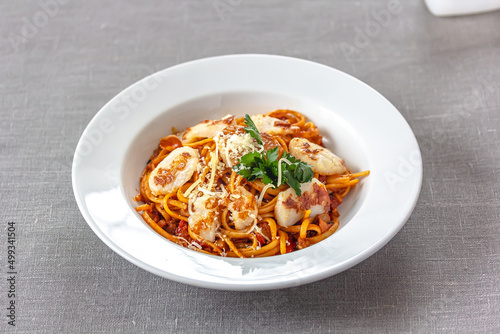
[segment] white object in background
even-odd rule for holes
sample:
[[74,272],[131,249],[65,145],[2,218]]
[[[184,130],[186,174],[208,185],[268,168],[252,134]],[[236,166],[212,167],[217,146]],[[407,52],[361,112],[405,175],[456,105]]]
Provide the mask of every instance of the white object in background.
[[500,0],[425,0],[427,6],[432,14],[436,16],[451,16],[460,15],[475,14],[500,9]]

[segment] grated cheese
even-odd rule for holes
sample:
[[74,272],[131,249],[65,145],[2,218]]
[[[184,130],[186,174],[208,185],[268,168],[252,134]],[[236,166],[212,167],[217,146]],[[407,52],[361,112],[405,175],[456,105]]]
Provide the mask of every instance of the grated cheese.
[[261,228],[256,225],[255,227],[255,231],[259,233],[261,235],[268,241],[270,241],[270,239],[263,233]]
[[214,192],[204,188],[200,187],[199,190],[200,191],[204,193],[206,195],[216,196],[217,194]]
[[265,185],[261,192],[261,193],[257,201],[258,202],[258,206],[261,206],[262,202],[263,199],[267,190],[268,189],[272,187],[273,189],[274,187],[274,185],[270,183],[270,184]]
[[193,249],[194,251],[194,248],[201,249],[202,249],[202,246],[197,243],[194,242],[192,243],[188,246],[189,249],[189,246],[193,247]]
[[223,197],[227,197],[229,194],[227,190],[225,188],[223,184],[221,184],[220,187],[221,188]]
[[190,194],[202,181],[203,180],[199,179],[197,180],[187,189],[183,195],[184,197],[188,197]]
[[211,158],[211,162],[210,160],[211,166],[211,172],[210,181],[207,188],[210,191],[212,188],[215,181],[215,175],[217,167],[218,161],[218,150],[219,152],[218,145],[218,140],[215,140],[216,146],[216,150],[210,154]]
[[247,133],[241,135],[233,134],[228,137],[224,137],[225,141],[222,140],[221,150],[225,161],[229,168],[234,167],[233,160],[238,160],[244,155],[251,152],[258,150],[259,146],[251,135]]
[[252,232],[257,228],[258,228],[257,223],[258,222],[256,218],[254,218],[254,221],[251,227],[250,226],[250,230],[249,228],[247,234],[248,232],[248,234]]

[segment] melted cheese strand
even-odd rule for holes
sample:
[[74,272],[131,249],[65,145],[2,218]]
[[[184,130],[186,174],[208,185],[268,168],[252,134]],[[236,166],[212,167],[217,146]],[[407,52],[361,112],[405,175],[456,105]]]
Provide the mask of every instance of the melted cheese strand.
[[257,223],[258,222],[257,218],[254,218],[254,221],[251,227],[249,228],[247,234],[248,232],[248,234],[252,232],[257,228],[258,228]]
[[203,180],[199,179],[197,180],[187,189],[183,195],[184,197],[188,197],[190,194],[202,181]]
[[[210,154],[211,158],[211,175],[209,184],[207,188],[207,190],[211,191],[212,188],[215,181],[215,173],[217,168],[218,160],[218,140],[215,140],[216,149],[215,152]],[[217,137],[220,135],[218,134],[215,136]]]
[[255,231],[259,233],[265,240],[270,241],[271,239],[269,238],[263,233],[261,228],[256,225],[255,227]]
[[228,164],[228,167],[231,168],[233,167],[233,165],[230,158],[229,154],[230,150],[227,148],[226,147],[225,153],[225,157]]
[[221,187],[223,197],[227,197],[229,194],[229,193],[225,188],[223,184],[220,184],[220,189]]
[[278,179],[277,186],[279,187],[281,185],[282,181],[281,162],[284,162],[290,165],[292,164],[289,160],[285,158],[281,158],[278,162]]
[[274,188],[274,185],[270,183],[271,184],[267,184],[262,190],[260,195],[258,199],[258,206],[260,207],[262,203],[262,201],[267,190],[268,189],[271,187]]
[[215,192],[208,190],[204,188],[200,187],[198,190],[202,192],[206,195],[210,195],[213,196],[218,195]]

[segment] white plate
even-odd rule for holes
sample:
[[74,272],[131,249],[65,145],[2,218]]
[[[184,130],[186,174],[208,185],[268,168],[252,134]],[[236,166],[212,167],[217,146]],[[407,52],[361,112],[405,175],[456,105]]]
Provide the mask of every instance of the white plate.
[[[406,222],[416,204],[422,181],[421,155],[414,135],[403,117],[384,97],[362,82],[340,71],[313,62],[287,57],[263,55],[232,55],[199,60],[172,67],[154,74],[132,85],[116,96],[99,111],[84,131],[75,152],[72,178],[75,197],[84,218],[95,233],[112,249],[129,261],[155,274],[180,282],[203,287],[230,290],[260,290],[290,287],[322,279],[347,269],[367,258],[386,244]],[[230,113],[238,115],[261,113],[284,108],[302,112],[319,127],[327,146],[344,159],[352,171],[371,170],[370,176],[363,179],[339,208],[341,225],[338,231],[329,238],[306,249],[275,257],[252,259],[224,258],[199,253],[171,243],[152,230],[134,210],[136,204],[132,198],[136,195],[142,170],[161,137],[170,134],[172,126],[182,129],[206,119],[215,119]]]

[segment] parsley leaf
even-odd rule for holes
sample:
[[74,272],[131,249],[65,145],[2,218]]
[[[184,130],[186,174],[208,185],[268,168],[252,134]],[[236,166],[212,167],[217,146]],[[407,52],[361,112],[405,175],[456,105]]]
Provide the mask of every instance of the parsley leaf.
[[300,196],[301,194],[300,184],[294,176],[292,171],[288,170],[284,170],[283,173],[284,179],[285,177],[285,182],[290,185],[290,187],[294,189],[297,195]]
[[242,168],[242,169],[238,171],[238,175],[239,174],[244,177],[244,178],[249,179],[252,173],[252,169],[250,168]]
[[300,187],[301,183],[309,182],[313,178],[314,173],[309,165],[303,162],[286,152],[283,153],[282,158],[290,162],[289,164],[279,159],[278,147],[276,147],[261,153],[256,151],[247,154],[240,158],[240,162],[232,169],[249,181],[253,181],[258,178],[265,184],[272,184],[278,188],[278,165],[281,164],[281,174],[282,183],[287,183],[290,187],[294,189],[297,195],[301,196],[301,191]]
[[308,182],[313,178],[314,174],[314,173],[310,167],[306,164],[302,162],[297,165],[297,166],[294,173],[295,178],[301,183]]
[[243,156],[240,160],[241,163],[247,166],[250,166],[256,163],[256,159],[260,159],[261,154],[259,152],[255,151],[253,152],[251,152]]
[[263,145],[262,139],[260,134],[255,124],[252,120],[250,116],[247,113],[244,118],[245,120],[245,124],[248,126],[243,129],[248,133],[254,138],[255,138],[260,145]]
[[265,184],[268,184],[273,183],[273,180],[269,177],[266,175],[265,174],[261,181]]
[[274,147],[276,148],[271,149],[267,151],[266,150],[266,155],[267,161],[274,161],[278,159],[278,147]]

